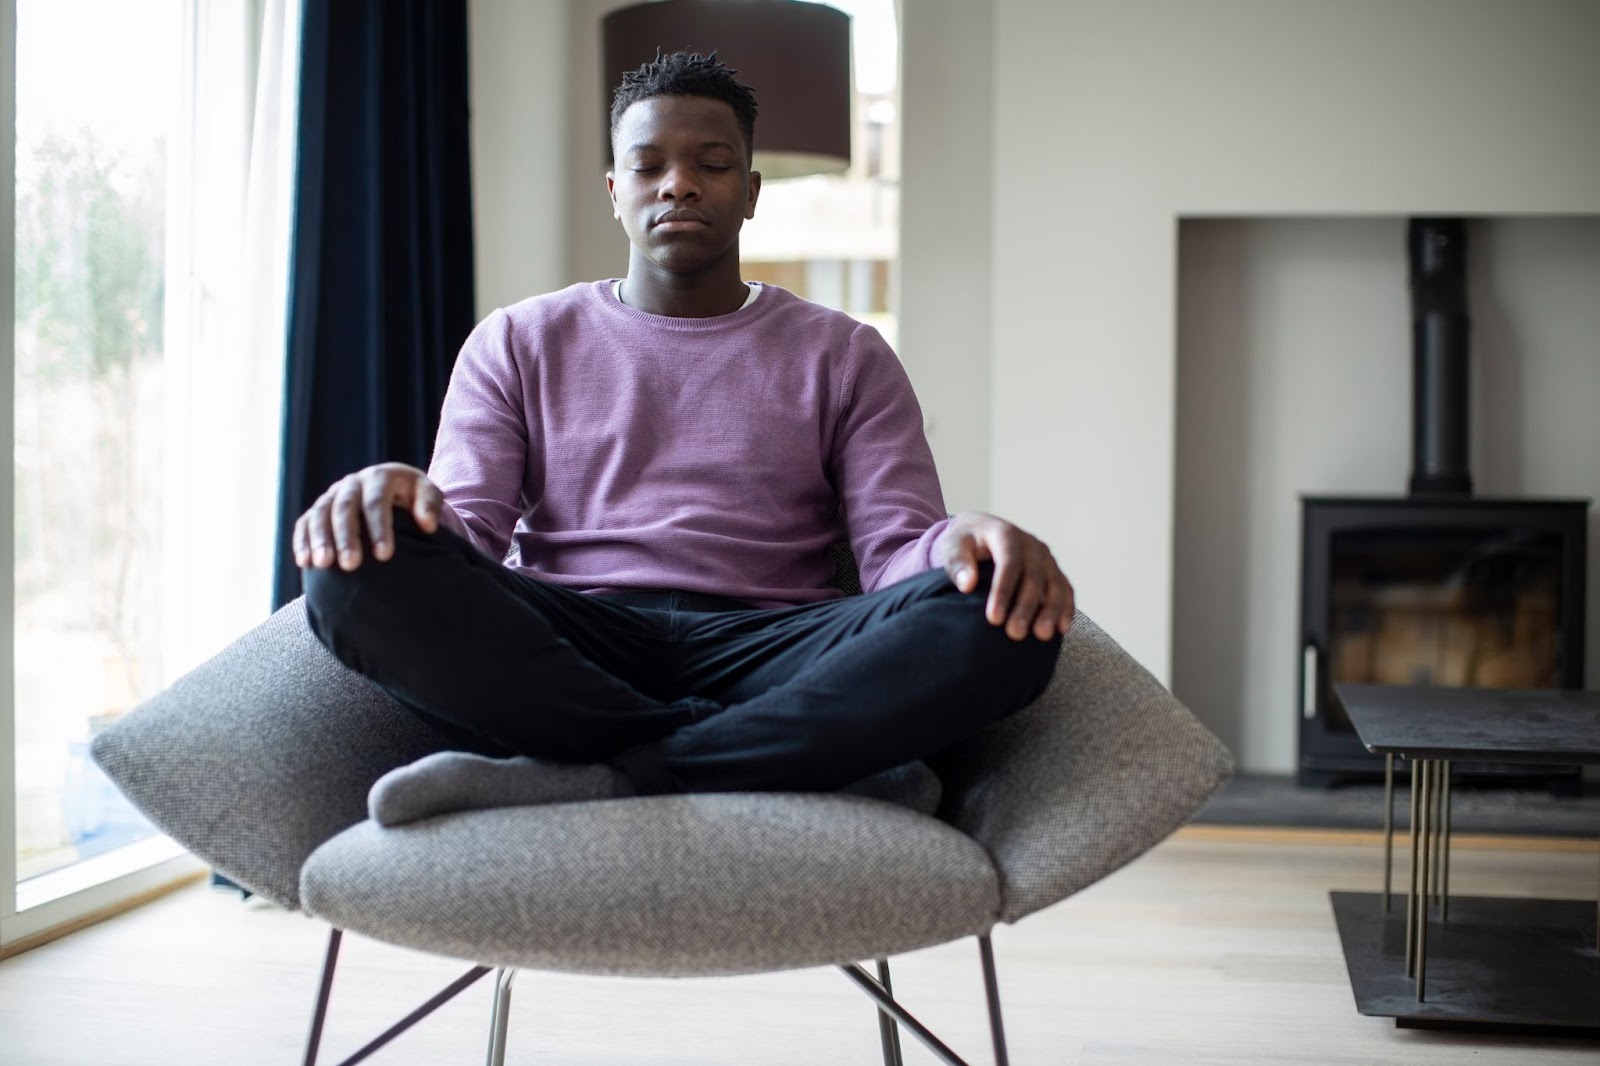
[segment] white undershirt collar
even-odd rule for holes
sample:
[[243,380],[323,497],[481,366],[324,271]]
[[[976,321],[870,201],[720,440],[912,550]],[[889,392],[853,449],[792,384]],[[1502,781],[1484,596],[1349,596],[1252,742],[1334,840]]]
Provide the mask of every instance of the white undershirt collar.
[[[761,282],[745,282],[749,290],[747,298],[738,310],[742,310],[749,307],[757,298],[761,287]],[[613,281],[612,292],[617,301],[622,303],[621,290],[622,278]]]

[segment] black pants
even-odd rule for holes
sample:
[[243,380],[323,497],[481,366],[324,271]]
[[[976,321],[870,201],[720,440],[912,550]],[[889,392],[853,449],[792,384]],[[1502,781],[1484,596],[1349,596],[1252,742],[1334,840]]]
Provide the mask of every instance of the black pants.
[[870,594],[796,607],[761,609],[720,597],[666,590],[590,596],[527,577],[485,555],[447,529],[425,535],[406,512],[395,510],[396,551],[387,563],[366,556],[356,571],[307,569],[303,580],[314,634],[344,663],[368,677],[467,751],[613,764],[643,793],[751,790],[829,790],[945,748],[1032,701],[1050,680],[1060,640],[1013,642],[982,616],[991,571],[985,563],[979,591],[962,595],[938,569]]

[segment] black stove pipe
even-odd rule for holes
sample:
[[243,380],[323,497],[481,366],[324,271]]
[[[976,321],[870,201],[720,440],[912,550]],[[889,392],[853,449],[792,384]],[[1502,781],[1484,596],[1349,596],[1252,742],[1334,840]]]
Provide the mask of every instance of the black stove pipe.
[[1463,220],[1416,218],[1408,224],[1408,242],[1413,350],[1413,461],[1409,487],[1411,495],[1471,495],[1472,483],[1469,467],[1469,353],[1470,325],[1467,309],[1466,264],[1466,228]]

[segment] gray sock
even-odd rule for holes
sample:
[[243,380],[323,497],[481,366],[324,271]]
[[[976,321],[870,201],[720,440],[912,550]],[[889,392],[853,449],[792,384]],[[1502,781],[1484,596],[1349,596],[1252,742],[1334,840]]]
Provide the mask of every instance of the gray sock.
[[439,752],[388,772],[374,783],[368,796],[369,814],[380,826],[393,827],[426,818],[459,811],[613,798],[632,794],[632,788],[620,771],[603,764],[569,764],[522,757],[500,759],[462,752]]

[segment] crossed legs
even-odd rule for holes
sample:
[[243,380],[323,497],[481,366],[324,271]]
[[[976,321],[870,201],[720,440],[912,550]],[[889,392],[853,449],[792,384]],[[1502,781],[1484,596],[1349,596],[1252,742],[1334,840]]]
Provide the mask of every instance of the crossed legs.
[[[1046,686],[1060,640],[1013,642],[982,617],[988,575],[977,593],[962,594],[937,570],[864,596],[765,611],[728,601],[706,611],[627,606],[538,581],[507,569],[446,529],[429,536],[396,511],[397,549],[389,562],[366,561],[357,571],[309,570],[304,574],[308,612],[314,633],[335,655],[452,737],[453,746],[478,755],[531,757],[530,766],[603,763],[613,772],[580,777],[572,765],[555,789],[570,798],[636,793],[751,790],[830,790],[947,747],[1030,702]],[[480,783],[496,780],[486,760],[462,776]]]

